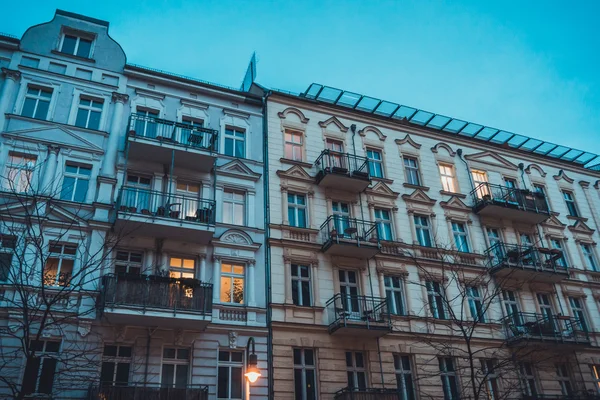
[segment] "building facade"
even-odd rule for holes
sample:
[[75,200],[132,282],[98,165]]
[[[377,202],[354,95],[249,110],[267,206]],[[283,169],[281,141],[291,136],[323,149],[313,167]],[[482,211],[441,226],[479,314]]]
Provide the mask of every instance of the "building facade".
[[[109,36],[107,22],[58,10],[52,21],[29,28],[21,39],[0,35],[0,169],[2,173],[0,305],[2,396],[43,396],[51,393],[56,398],[219,398],[235,399],[244,396],[245,349],[250,337],[255,338],[259,367],[266,377],[267,332],[265,275],[262,98],[245,92],[126,63],[125,51]],[[252,398],[267,398],[267,379],[260,379],[252,388]]]
[[300,96],[272,90],[267,97],[270,277],[271,281],[273,396],[277,399],[386,399],[531,398],[599,395],[600,348],[599,257],[597,248],[600,211],[600,173],[589,166],[595,155],[356,94],[314,84]]

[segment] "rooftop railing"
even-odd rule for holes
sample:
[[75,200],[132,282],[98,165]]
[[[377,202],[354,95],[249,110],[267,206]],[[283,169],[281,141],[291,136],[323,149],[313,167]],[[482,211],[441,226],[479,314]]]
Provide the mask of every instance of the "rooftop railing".
[[542,214],[550,214],[548,203],[544,194],[540,192],[534,192],[527,190],[515,188],[510,188],[502,185],[492,184],[487,182],[483,182],[478,185],[471,193],[473,205],[476,209],[483,207],[488,204]]

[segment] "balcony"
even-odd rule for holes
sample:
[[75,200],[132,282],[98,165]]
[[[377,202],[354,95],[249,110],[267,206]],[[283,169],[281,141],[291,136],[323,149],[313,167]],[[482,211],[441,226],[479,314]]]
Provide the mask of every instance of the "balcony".
[[560,344],[570,350],[571,346],[591,345],[589,334],[586,327],[577,319],[569,316],[555,315],[549,316],[540,314],[519,312],[509,315],[502,320],[505,329],[508,346],[521,346],[530,343],[547,343],[553,345]]
[[218,131],[191,125],[185,123],[170,121],[142,115],[132,114],[129,121],[128,132],[128,158],[150,160],[164,164],[170,165],[174,156],[175,166],[193,169],[200,172],[209,172],[212,168],[217,155]]
[[367,388],[360,389],[358,388],[344,388],[334,394],[334,400],[400,400],[404,398],[400,394],[397,389]]
[[204,329],[211,320],[212,310],[212,284],[206,283],[193,279],[177,279],[168,277],[148,275],[122,274],[124,275],[106,275],[102,277],[101,304],[104,315],[107,315],[112,323],[141,326],[156,326],[161,325],[181,328],[198,329]]
[[338,293],[326,303],[326,307],[329,323],[329,334],[354,335],[359,335],[362,337],[381,337],[391,332],[392,328],[391,321],[386,299],[375,297],[356,295],[349,295]]
[[327,254],[332,255],[341,255],[351,257],[368,259],[378,253],[380,248],[377,230],[377,225],[375,222],[365,221],[342,216],[333,215],[328,217],[326,221],[320,226],[320,234],[322,242],[322,251]]
[[543,193],[513,188],[487,183],[480,183],[471,193],[474,212],[482,216],[486,216],[503,219],[515,220],[523,223],[532,224],[538,224],[546,220],[550,216],[550,212],[547,201]]
[[510,278],[525,282],[533,281],[540,282],[555,283],[570,277],[567,268],[561,264],[562,254],[561,250],[555,249],[539,248],[531,246],[521,246],[514,244],[509,244],[498,242],[485,251],[488,261],[488,266],[490,273],[503,279]]
[[316,177],[316,183],[323,187],[341,190],[354,193],[360,193],[369,186],[370,182],[367,158],[345,153],[336,152],[331,150],[324,150],[317,159],[315,163],[318,170]]
[[117,203],[116,227],[127,231],[127,234],[135,234],[139,232],[147,236],[166,237],[203,244],[207,244],[212,238],[215,230],[215,201],[188,196],[170,194],[133,187],[123,186],[120,191]]
[[190,385],[183,387],[173,387],[139,383],[120,386],[104,385],[90,387],[88,394],[88,400],[208,400],[208,387],[199,385]]
[[577,391],[573,393],[568,395],[548,395],[544,394],[528,395],[523,395],[521,400],[600,400],[600,395],[594,392],[582,391]]

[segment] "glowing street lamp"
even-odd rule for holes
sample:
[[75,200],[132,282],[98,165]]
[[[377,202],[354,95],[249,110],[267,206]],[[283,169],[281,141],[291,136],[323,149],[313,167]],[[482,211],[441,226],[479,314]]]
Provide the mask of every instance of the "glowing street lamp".
[[261,375],[260,371],[257,366],[258,361],[255,352],[255,339],[252,337],[250,337],[246,348],[246,371],[245,375],[247,379],[246,386],[246,400],[250,400],[250,383],[255,383]]

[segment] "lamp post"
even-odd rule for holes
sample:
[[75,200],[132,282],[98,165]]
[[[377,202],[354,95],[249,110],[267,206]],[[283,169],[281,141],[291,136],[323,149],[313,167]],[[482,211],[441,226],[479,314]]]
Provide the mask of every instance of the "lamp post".
[[261,375],[260,371],[257,366],[257,356],[255,353],[255,341],[254,337],[250,337],[247,344],[246,349],[246,373],[244,374],[246,378],[246,382],[245,399],[250,400],[250,383],[255,383]]

